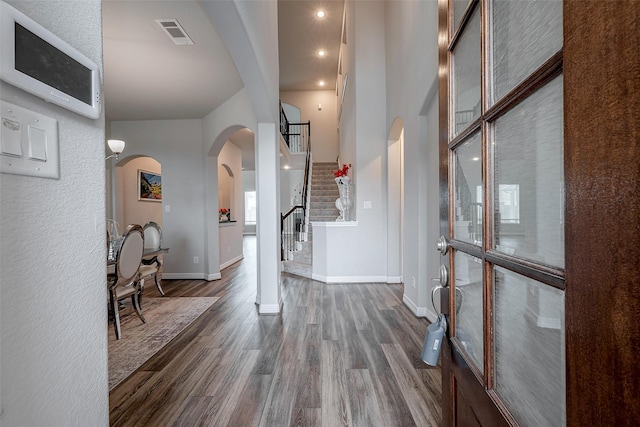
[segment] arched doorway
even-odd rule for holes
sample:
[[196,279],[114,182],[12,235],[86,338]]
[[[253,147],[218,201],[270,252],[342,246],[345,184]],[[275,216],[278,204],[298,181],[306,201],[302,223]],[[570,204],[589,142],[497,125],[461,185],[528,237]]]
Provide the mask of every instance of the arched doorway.
[[[113,186],[112,190],[112,205],[106,216],[118,222],[121,232],[128,224],[138,224],[143,225],[149,221],[153,221],[162,226],[162,204],[161,189],[162,165],[155,159],[148,156],[132,156],[121,159],[113,170],[114,176],[111,182]],[[155,195],[147,192],[145,184],[151,181],[153,182]]]
[[[243,258],[243,236],[245,229],[245,199],[244,194],[247,189],[255,191],[254,133],[244,126],[231,126],[221,133],[212,144],[208,152],[205,182],[205,201],[206,257],[205,275],[208,281],[222,278],[221,270]],[[220,216],[223,210],[231,212],[228,216]]]

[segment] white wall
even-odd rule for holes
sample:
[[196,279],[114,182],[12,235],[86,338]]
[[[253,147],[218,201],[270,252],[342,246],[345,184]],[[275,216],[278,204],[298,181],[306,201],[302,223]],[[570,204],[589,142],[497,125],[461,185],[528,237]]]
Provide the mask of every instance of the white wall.
[[[280,97],[282,101],[296,106],[300,108],[301,112],[300,122],[311,121],[311,129],[310,138],[314,162],[335,162],[338,155],[338,142],[337,121],[336,98],[334,90],[324,90],[322,91],[295,91],[281,92]],[[317,109],[320,104],[322,106],[321,110]]]
[[258,123],[255,128],[257,200],[258,206],[257,249],[258,271],[257,302],[260,314],[279,313],[281,304],[280,285],[279,238],[280,213],[279,208],[279,153],[280,139],[279,135],[278,78],[277,2],[271,1],[251,2],[236,1],[232,2],[203,2],[202,7],[214,24],[227,47],[243,80],[254,114]]
[[[0,316],[0,424],[4,426],[108,426],[106,270],[105,259],[105,183],[104,118],[91,120],[41,100],[3,82],[0,86],[0,96],[3,100],[57,119],[60,151],[60,179],[56,180],[0,174]],[[101,2],[97,0],[29,1],[9,0],[11,4],[50,30],[102,67]]]
[[122,233],[128,224],[136,224],[143,225],[152,220],[162,226],[162,203],[157,201],[138,200],[138,171],[142,170],[151,172],[161,174],[161,165],[155,159],[148,157],[138,157],[124,162],[120,162],[116,168],[116,220],[121,228]]
[[[404,281],[404,301],[416,315],[436,318],[428,296],[432,287],[430,278],[438,275],[439,255],[433,247],[439,233],[437,69],[437,1],[431,0],[416,2],[381,2],[373,1],[347,2],[345,18],[347,41],[343,48],[343,77],[349,75],[340,120],[340,162],[353,164],[352,178],[358,226],[336,232],[332,226],[321,232],[326,242],[327,276],[344,274],[343,281],[381,277],[390,282],[397,281],[399,273]],[[351,261],[337,270],[328,263],[330,247],[351,247],[346,255]],[[399,202],[393,191],[400,191],[403,185],[404,190],[401,209],[402,217],[388,205]],[[401,131],[392,129],[393,123],[399,123],[403,136],[402,149],[388,141],[398,139]],[[371,209],[364,209],[364,201],[371,202]],[[399,168],[402,172],[401,179],[395,176]],[[317,254],[314,241],[314,261]]]
[[[340,150],[340,162],[354,165],[349,174],[352,180],[353,202],[352,214],[358,221],[357,226],[335,232],[333,228],[327,229],[327,260],[331,255],[332,247],[350,247],[342,259],[345,267],[335,273],[346,281],[387,281],[387,204],[386,197],[387,131],[386,126],[385,59],[384,18],[384,3],[375,1],[346,2],[347,38],[347,63],[343,63],[343,72],[349,75],[348,84],[341,117]],[[370,210],[362,208],[365,201],[371,204]],[[314,242],[314,263],[318,254]],[[313,225],[314,240],[317,226]]]
[[[397,118],[402,119],[404,134],[404,242],[403,253],[404,301],[415,313],[435,320],[435,313],[431,305],[429,295],[434,284],[429,278],[437,277],[440,257],[435,248],[435,242],[439,234],[438,164],[437,52],[437,2],[433,0],[405,2],[385,2],[385,11],[387,90],[387,104],[386,121],[389,129]],[[414,289],[413,278],[416,284]]]
[[[194,227],[193,224],[203,224],[204,212],[203,159],[202,155],[203,133],[201,120],[164,120],[160,121],[115,121],[111,123],[111,134],[113,138],[126,140],[127,145],[120,162],[126,162],[128,157],[151,156],[162,164],[163,208],[162,218],[163,232],[163,245],[170,247],[170,252],[164,255],[164,270],[163,277],[168,278],[201,279],[205,277],[203,259],[205,238],[201,227]],[[198,264],[193,263],[194,257],[198,257]]]
[[[232,187],[226,189],[231,190],[229,196],[230,204],[227,206],[220,206],[230,208],[232,214],[231,219],[238,222],[224,223],[219,223],[219,238],[220,270],[243,258],[243,233],[244,213],[242,206],[243,195],[242,190],[242,151],[230,141],[226,143],[218,156],[218,162],[219,166],[226,165],[230,169],[233,176],[231,181]],[[218,220],[218,216],[216,215],[208,219],[215,224]]]
[[[243,128],[247,128],[255,132],[257,125],[250,98],[246,89],[242,89],[222,105],[205,117],[202,121],[204,140],[202,155],[207,159],[203,173],[205,182],[204,197],[205,218],[217,214],[219,207],[217,195],[218,189],[218,156],[226,143],[235,132]],[[220,228],[217,223],[205,220],[203,226],[205,238],[205,279],[212,280],[220,278]]]

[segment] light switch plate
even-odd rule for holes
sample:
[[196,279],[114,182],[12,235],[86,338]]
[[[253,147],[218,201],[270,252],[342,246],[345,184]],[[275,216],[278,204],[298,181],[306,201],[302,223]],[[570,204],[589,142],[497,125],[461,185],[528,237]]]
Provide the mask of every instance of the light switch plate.
[[59,179],[59,155],[58,122],[54,119],[4,101],[0,100],[0,124],[1,128],[0,172],[3,173],[55,179]]

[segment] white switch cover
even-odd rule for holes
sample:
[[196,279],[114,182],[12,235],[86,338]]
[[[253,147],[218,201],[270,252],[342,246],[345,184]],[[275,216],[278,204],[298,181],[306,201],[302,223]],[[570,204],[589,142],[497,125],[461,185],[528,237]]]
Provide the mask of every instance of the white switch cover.
[[364,201],[363,208],[366,209],[372,209],[372,202],[370,201]]
[[4,101],[0,101],[1,129],[0,172],[4,173],[39,177],[46,178],[59,179],[59,155],[58,122],[54,119]]

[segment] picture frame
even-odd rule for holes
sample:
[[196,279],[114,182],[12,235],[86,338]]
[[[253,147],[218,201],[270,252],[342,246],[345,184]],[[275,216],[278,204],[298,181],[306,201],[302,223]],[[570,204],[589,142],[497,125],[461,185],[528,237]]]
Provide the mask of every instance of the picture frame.
[[138,200],[141,201],[162,202],[162,193],[161,174],[140,169],[138,169],[137,174],[138,178],[137,182],[138,190]]

